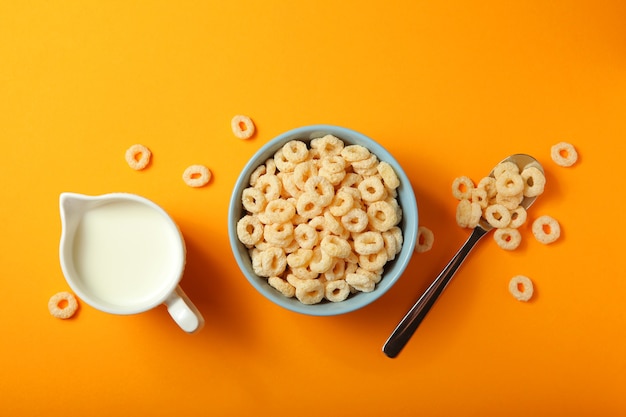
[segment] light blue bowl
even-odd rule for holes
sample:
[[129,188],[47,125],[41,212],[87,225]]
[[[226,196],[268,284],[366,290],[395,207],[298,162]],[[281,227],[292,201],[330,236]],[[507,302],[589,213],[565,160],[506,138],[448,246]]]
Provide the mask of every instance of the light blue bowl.
[[[388,291],[398,280],[406,268],[414,251],[418,225],[418,211],[414,193],[410,182],[403,169],[392,155],[378,143],[363,134],[346,128],[329,125],[313,125],[294,129],[281,134],[262,146],[246,164],[235,184],[229,207],[228,230],[231,247],[239,268],[252,286],[265,297],[274,303],[294,312],[316,316],[332,316],[354,311],[372,303]],[[249,186],[249,179],[252,172],[269,158],[287,142],[297,139],[308,143],[311,139],[320,137],[331,134],[343,140],[346,145],[357,144],[366,147],[382,161],[389,163],[398,175],[401,184],[398,188],[398,200],[403,212],[400,228],[402,229],[404,242],[401,251],[393,261],[388,262],[385,266],[382,279],[371,293],[354,293],[344,301],[335,303],[325,301],[314,305],[306,305],[294,298],[287,298],[269,285],[266,278],[260,277],[254,273],[247,248],[238,239],[236,229],[237,221],[245,214],[241,203],[243,190]]]

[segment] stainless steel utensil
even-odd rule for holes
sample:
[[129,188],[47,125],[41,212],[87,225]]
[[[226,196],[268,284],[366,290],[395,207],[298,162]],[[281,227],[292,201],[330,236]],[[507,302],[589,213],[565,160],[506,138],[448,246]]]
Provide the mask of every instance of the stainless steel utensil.
[[[399,323],[383,346],[383,351],[389,358],[395,358],[408,342],[416,330],[451,280],[467,256],[479,240],[494,228],[482,218],[478,226],[474,228],[470,236],[442,271],[429,286],[418,300]],[[520,167],[520,171],[529,166],[535,166],[543,172],[543,168],[539,162],[530,155],[522,154],[516,154],[504,159],[501,163],[509,161],[514,162]],[[527,210],[537,197],[525,197],[520,204]],[[489,175],[493,176],[493,169]]]

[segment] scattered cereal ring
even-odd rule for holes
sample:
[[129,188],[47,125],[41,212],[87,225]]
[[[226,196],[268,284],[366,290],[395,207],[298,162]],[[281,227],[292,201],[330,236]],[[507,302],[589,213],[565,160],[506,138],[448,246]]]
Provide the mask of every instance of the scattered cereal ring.
[[432,247],[434,243],[434,235],[431,230],[424,226],[418,227],[418,231],[415,248],[415,252],[421,253],[429,251]]
[[126,161],[131,168],[135,170],[141,170],[145,168],[149,163],[151,158],[151,152],[146,146],[139,144],[135,144],[126,150],[125,157]]
[[454,179],[452,185],[452,193],[455,198],[459,200],[468,199],[468,201],[471,197],[471,192],[475,187],[473,181],[469,177],[465,176],[461,176]]
[[64,291],[58,293],[54,295],[49,299],[48,306],[49,311],[51,315],[57,318],[64,319],[68,319],[74,315],[78,308],[78,304],[76,299],[73,294]]
[[532,281],[528,277],[521,275],[517,275],[510,280],[508,287],[509,291],[517,300],[522,301],[528,301],[532,297],[534,290]]
[[560,226],[557,220],[547,215],[543,215],[538,218],[533,222],[532,227],[532,232],[536,239],[540,242],[544,244],[548,244],[552,243],[557,240],[560,236]]
[[295,287],[293,286],[285,280],[277,276],[273,276],[268,278],[268,284],[277,290],[286,297],[291,298],[295,296]]
[[567,142],[559,142],[551,147],[551,157],[554,162],[558,165],[564,167],[569,167],[576,163],[578,156],[577,152],[573,145]]
[[237,223],[237,235],[240,241],[245,245],[250,247],[256,245],[260,241],[263,236],[263,226],[257,216],[247,215],[240,219]]
[[507,250],[515,250],[520,244],[522,239],[519,230],[514,228],[500,228],[495,231],[494,235],[494,239],[500,248]]
[[242,115],[237,115],[232,118],[231,123],[231,128],[235,136],[240,139],[248,139],[254,135],[255,131],[255,126],[253,122],[250,117]]
[[212,175],[210,170],[206,166],[200,165],[191,165],[185,169],[182,176],[183,180],[188,186],[196,188],[201,187],[207,184],[210,180]]
[[350,289],[349,285],[346,281],[342,279],[328,281],[324,284],[325,286],[325,298],[332,302],[340,302],[346,299],[350,294]]
[[539,195],[543,193],[545,187],[546,181],[545,175],[540,169],[535,166],[529,166],[524,169],[521,174],[524,184],[523,195],[526,197],[534,197]]

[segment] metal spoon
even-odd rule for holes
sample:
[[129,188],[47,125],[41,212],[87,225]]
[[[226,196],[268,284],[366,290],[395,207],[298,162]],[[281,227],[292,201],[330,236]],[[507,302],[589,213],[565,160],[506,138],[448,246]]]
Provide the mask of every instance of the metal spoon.
[[[451,260],[399,323],[383,347],[383,351],[389,358],[395,358],[408,342],[431,308],[442,293],[476,243],[484,236],[494,228],[481,217],[479,224],[473,231],[467,240]],[[515,162],[522,172],[525,167],[535,166],[543,173],[543,168],[535,158],[525,154],[514,154],[500,162]],[[525,197],[520,204],[527,210],[537,197]],[[494,176],[492,170],[489,176]]]

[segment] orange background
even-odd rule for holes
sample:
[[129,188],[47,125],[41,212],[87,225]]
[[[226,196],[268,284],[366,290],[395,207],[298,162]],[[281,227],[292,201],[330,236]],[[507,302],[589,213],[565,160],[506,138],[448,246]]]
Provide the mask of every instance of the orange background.
[[[0,305],[0,414],[14,416],[47,415],[251,415],[476,416],[623,415],[626,411],[624,233],[622,168],[626,134],[626,4],[621,1],[432,1],[343,2],[326,0],[310,2],[196,1],[2,1],[0,5],[0,141],[2,301]],[[415,255],[399,283],[373,305],[345,316],[321,318],[291,313],[264,300],[240,274],[227,242],[227,206],[236,177],[248,158],[266,141],[290,128],[317,123],[339,124],[372,136],[398,158],[411,178],[420,209],[420,223],[433,229],[437,240],[432,251]],[[207,319],[203,331],[190,336],[177,328],[163,307],[135,316],[112,316],[82,303],[78,314],[67,322],[50,317],[46,303],[52,294],[69,288],[60,272],[58,196],[63,191],[96,194],[118,191],[138,193],[159,203],[179,223],[188,244],[188,266],[181,285]],[[548,247],[537,243],[525,226],[523,246],[512,254],[499,249],[490,237],[479,244],[401,355],[392,361],[383,355],[380,348],[401,317],[462,244],[469,232],[456,227],[450,183],[459,174],[481,179],[501,158],[516,152],[532,153],[546,166],[547,190],[530,211],[530,219],[549,213],[562,223],[562,239]],[[559,168],[549,159],[550,146],[564,139],[576,145],[581,159],[573,168]],[[193,190],[182,183],[181,172],[192,163],[207,164],[215,176],[208,187]],[[509,278],[525,273],[535,281],[536,295],[530,303],[516,302],[506,290]],[[143,172],[132,171],[124,161],[124,151],[136,142],[152,148],[154,162]],[[253,117],[259,132],[251,141],[236,140],[230,130],[230,118],[237,113]]]

